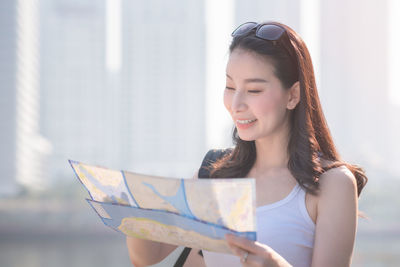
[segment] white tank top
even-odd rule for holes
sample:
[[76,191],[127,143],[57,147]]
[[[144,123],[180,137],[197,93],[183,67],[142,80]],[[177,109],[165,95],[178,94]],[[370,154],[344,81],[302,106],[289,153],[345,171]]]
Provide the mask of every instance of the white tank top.
[[[297,183],[288,196],[281,200],[264,206],[256,208],[257,226],[257,241],[267,245],[277,252],[291,264],[295,267],[307,267],[311,266],[311,262],[314,243],[315,224],[310,217],[306,208],[305,201],[306,191]],[[236,266],[241,266],[239,257],[232,255],[206,251],[203,251],[204,259],[207,267]]]

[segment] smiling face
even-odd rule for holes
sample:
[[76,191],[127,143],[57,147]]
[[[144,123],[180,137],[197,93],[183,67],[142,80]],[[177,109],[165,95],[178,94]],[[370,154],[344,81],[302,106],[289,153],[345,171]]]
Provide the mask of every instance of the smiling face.
[[266,137],[278,134],[288,134],[288,128],[289,109],[293,109],[298,102],[295,93],[296,83],[289,89],[285,89],[282,85],[281,81],[277,78],[274,72],[274,67],[271,60],[265,57],[240,49],[234,49],[230,55],[226,69],[226,86],[224,94],[224,104],[232,118],[238,131],[238,135],[242,140],[249,141],[262,139]]

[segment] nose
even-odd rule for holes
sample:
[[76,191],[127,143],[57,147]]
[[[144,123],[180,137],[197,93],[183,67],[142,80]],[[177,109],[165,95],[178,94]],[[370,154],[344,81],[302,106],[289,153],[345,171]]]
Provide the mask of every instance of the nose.
[[241,91],[236,91],[233,96],[232,100],[232,104],[231,106],[232,110],[234,113],[241,112],[245,110],[246,110],[247,106],[245,96]]

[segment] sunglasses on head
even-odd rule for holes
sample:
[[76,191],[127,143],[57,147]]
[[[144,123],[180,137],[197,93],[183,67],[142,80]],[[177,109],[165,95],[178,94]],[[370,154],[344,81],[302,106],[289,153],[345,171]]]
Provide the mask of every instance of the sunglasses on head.
[[255,28],[256,28],[255,36],[261,39],[269,41],[274,45],[281,44],[288,53],[292,59],[297,59],[295,55],[285,28],[278,25],[272,24],[259,24],[255,22],[246,22],[237,27],[231,34],[232,38],[233,37],[239,36],[247,33]]

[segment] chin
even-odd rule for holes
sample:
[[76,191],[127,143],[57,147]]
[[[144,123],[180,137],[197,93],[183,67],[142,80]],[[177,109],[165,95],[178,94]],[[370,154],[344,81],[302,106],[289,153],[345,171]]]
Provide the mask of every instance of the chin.
[[264,140],[262,139],[267,138],[273,135],[272,134],[271,132],[265,132],[259,133],[261,132],[250,134],[252,133],[247,132],[247,133],[237,131],[239,132],[237,133],[240,139],[244,141],[251,141]]
[[247,136],[238,134],[239,138],[244,141],[255,141],[256,139],[250,136]]

